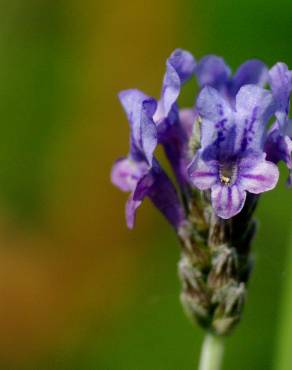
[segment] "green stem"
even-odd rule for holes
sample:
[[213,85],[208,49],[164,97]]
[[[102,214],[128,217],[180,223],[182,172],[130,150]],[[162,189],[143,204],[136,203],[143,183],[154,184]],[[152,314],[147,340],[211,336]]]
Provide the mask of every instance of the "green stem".
[[199,370],[220,370],[223,356],[224,347],[223,340],[221,337],[215,336],[211,334],[207,334],[204,340],[203,347],[202,345],[201,357],[200,361]]

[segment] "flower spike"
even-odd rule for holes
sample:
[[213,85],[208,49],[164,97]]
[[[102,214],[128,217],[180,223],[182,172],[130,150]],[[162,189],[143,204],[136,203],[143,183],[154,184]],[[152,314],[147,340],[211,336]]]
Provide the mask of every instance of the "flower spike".
[[[289,182],[292,186],[292,121],[289,117],[290,99],[292,88],[292,73],[284,63],[278,63],[269,71],[262,61],[251,59],[242,64],[233,75],[230,68],[220,56],[208,55],[197,62],[191,53],[177,48],[167,60],[160,99],[156,100],[138,90],[127,90],[120,93],[119,97],[130,124],[130,147],[129,154],[115,163],[112,169],[111,177],[113,184],[130,195],[126,204],[126,218],[128,227],[133,228],[137,209],[147,196],[175,229],[181,245],[181,259],[179,265],[179,275],[182,283],[181,302],[188,316],[209,332],[219,335],[228,335],[240,320],[247,290],[247,284],[252,266],[250,254],[251,245],[256,229],[256,224],[253,216],[262,194],[275,188],[279,177],[278,162],[283,159],[289,170]],[[199,91],[193,107],[180,109],[178,101],[183,85],[194,75],[198,79]],[[176,182],[172,182],[155,156],[155,149],[162,145]]]

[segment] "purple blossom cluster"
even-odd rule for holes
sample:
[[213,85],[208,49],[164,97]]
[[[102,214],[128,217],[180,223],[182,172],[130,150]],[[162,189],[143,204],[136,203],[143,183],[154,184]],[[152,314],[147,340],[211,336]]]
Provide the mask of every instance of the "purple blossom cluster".
[[[292,185],[292,121],[289,117],[290,97],[292,86],[292,73],[284,63],[278,63],[269,70],[260,60],[250,60],[241,65],[233,76],[222,58],[212,55],[202,58],[198,63],[188,51],[177,49],[171,54],[166,63],[166,71],[163,79],[161,95],[158,101],[138,90],[127,90],[120,93],[119,98],[127,116],[130,126],[130,149],[127,157],[121,158],[114,164],[111,175],[112,182],[123,191],[131,192],[125,208],[128,227],[133,228],[136,210],[141,204],[144,198],[148,197],[165,216],[172,226],[177,230],[187,216],[188,205],[196,191],[208,193],[214,213],[222,219],[229,219],[241,212],[246,200],[247,193],[258,194],[272,189],[276,186],[279,176],[277,165],[278,161],[285,161],[289,171],[288,183]],[[177,101],[180,95],[182,86],[194,76],[200,89],[193,107],[186,109],[179,109]],[[168,176],[155,156],[155,150],[160,144],[163,148],[175,175],[176,185]]]

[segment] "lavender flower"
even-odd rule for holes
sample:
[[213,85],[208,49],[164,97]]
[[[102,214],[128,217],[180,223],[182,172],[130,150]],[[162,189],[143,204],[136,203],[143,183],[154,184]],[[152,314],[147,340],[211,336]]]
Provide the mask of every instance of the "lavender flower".
[[131,130],[131,146],[129,156],[116,162],[112,171],[112,182],[123,191],[130,191],[131,195],[126,205],[126,216],[128,227],[133,228],[136,209],[140,206],[145,196],[149,197],[156,206],[176,229],[183,219],[183,211],[174,186],[153,156],[154,151],[158,143],[162,144],[175,172],[178,181],[182,184],[186,177],[186,166],[184,160],[184,151],[187,144],[187,137],[183,128],[180,124],[177,102],[181,87],[194,73],[195,65],[195,60],[189,52],[177,49],[170,56],[166,64],[166,71],[163,81],[161,96],[158,101],[147,96],[139,90],[129,90],[121,92],[119,97],[129,119]]
[[256,59],[250,60],[242,64],[237,70],[234,76],[231,76],[231,69],[225,62],[223,58],[213,55],[208,55],[201,59],[198,64],[195,71],[200,87],[210,86],[215,88],[223,94],[224,96],[232,101],[242,86],[249,84],[254,84],[263,87],[268,80],[268,70],[264,63]]
[[153,119],[153,115],[156,110],[156,101],[137,90],[128,90],[120,93],[120,99],[129,119],[131,131],[131,139],[130,152],[128,156],[117,161],[113,167],[111,177],[113,183],[123,191],[132,192],[126,204],[126,218],[128,227],[132,228],[134,224],[136,210],[141,204],[145,196],[148,196],[174,227],[178,227],[183,217],[183,213],[175,188],[157,161],[152,155],[157,145],[157,131]]
[[184,126],[184,121],[181,121],[177,102],[181,89],[182,85],[186,83],[192,76],[195,70],[196,64],[194,57],[188,52],[177,48],[170,56],[166,63],[166,71],[163,80],[161,96],[157,103],[157,109],[153,118],[157,126],[158,138],[159,142],[163,145],[166,155],[173,169],[177,179],[181,186],[185,186],[187,176],[186,171],[186,160],[185,155],[188,143],[188,128]]
[[[227,335],[240,319],[246,295],[247,284],[251,269],[250,247],[255,231],[253,216],[260,194],[274,188],[278,182],[279,172],[276,164],[281,160],[285,161],[290,171],[290,180],[292,184],[292,125],[288,115],[292,82],[292,73],[284,63],[278,63],[269,71],[261,61],[251,60],[241,65],[233,76],[223,59],[213,55],[202,58],[198,64],[189,52],[176,49],[167,60],[161,95],[158,101],[137,90],[128,90],[120,93],[120,100],[127,114],[131,129],[129,154],[115,163],[112,170],[112,182],[122,190],[130,193],[126,208],[127,225],[133,227],[136,210],[141,204],[144,198],[148,197],[174,227],[182,246],[179,273],[182,283],[181,302],[190,319],[198,321],[201,326],[218,335]],[[177,102],[183,85],[194,75],[198,78],[200,89],[194,108],[180,110]],[[176,187],[155,158],[155,150],[158,145],[162,145],[176,178]],[[268,128],[270,119],[275,119],[272,129]],[[268,81],[272,91],[263,88]]]
[[202,129],[201,148],[197,153],[188,170],[192,184],[201,190],[211,189],[212,206],[219,217],[226,219],[233,217],[242,210],[246,197],[246,190],[251,193],[258,194],[274,188],[278,180],[279,175],[277,167],[272,163],[265,160],[265,155],[263,151],[263,141],[266,123],[274,111],[274,103],[271,93],[254,85],[246,85],[240,89],[235,99],[235,109],[212,87],[205,87],[200,94],[197,101],[197,109],[202,120]]
[[285,162],[290,172],[290,175],[287,183],[292,186],[292,160],[291,156],[292,150],[292,121],[289,117],[290,99],[290,94],[292,90],[292,71],[289,71],[287,65],[283,63],[277,63],[269,72],[269,80],[271,87],[271,89],[277,104],[277,109],[275,114],[276,118],[276,121],[271,129],[265,145],[265,149],[268,159],[277,164],[281,159]]

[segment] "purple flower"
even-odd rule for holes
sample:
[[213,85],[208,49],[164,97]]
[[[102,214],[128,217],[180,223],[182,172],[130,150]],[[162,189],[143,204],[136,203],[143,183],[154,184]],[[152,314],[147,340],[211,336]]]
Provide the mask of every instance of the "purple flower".
[[290,94],[292,90],[292,71],[289,71],[287,65],[283,63],[278,63],[274,66],[273,66],[269,72],[269,81],[273,95],[277,103],[276,113],[275,113],[277,120],[281,128],[287,125],[287,120],[289,112],[290,100]]
[[170,56],[166,63],[166,71],[163,80],[161,96],[157,103],[157,109],[153,118],[157,126],[158,136],[159,143],[163,145],[166,155],[171,164],[177,179],[180,184],[184,186],[187,177],[186,170],[186,156],[185,154],[188,141],[188,134],[187,129],[181,122],[177,102],[181,89],[182,85],[190,79],[193,75],[195,70],[196,64],[195,60],[191,53],[177,48]]
[[156,125],[153,120],[153,116],[156,110],[157,104],[154,99],[148,97],[138,90],[128,90],[120,93],[119,97],[122,104],[128,117],[131,131],[130,151],[128,156],[119,160],[114,164],[111,175],[112,182],[123,191],[131,193],[126,205],[126,218],[128,227],[132,228],[134,225],[136,209],[140,206],[144,198],[148,196],[159,210],[163,213],[170,223],[176,228],[178,227],[183,218],[183,212],[175,188],[156,160],[153,155],[157,144],[157,130]]
[[273,189],[278,181],[279,172],[275,164],[266,160],[263,150],[266,123],[274,112],[274,101],[271,93],[255,85],[246,85],[240,89],[235,98],[234,108],[215,88],[205,87],[199,95],[196,108],[202,120],[201,135],[201,148],[196,154],[188,169],[190,180],[194,186],[202,190],[210,189],[212,205],[217,215],[222,218],[228,219],[239,213],[244,205],[247,191],[254,194],[258,194]]
[[[191,210],[194,192],[190,191],[192,185],[203,191],[210,190],[211,200],[215,212],[220,218],[228,219],[239,213],[244,206],[247,193],[259,194],[275,187],[279,174],[276,164],[283,159],[290,170],[290,180],[292,184],[292,122],[289,118],[290,95],[292,88],[292,73],[283,62],[276,64],[269,72],[264,64],[258,60],[250,60],[242,64],[232,77],[230,69],[220,57],[212,55],[204,57],[197,64],[191,53],[177,48],[167,60],[160,99],[156,100],[137,90],[122,91],[119,96],[129,120],[131,132],[130,139],[130,150],[128,156],[117,161],[112,169],[112,182],[122,190],[131,193],[126,208],[127,223],[129,227],[133,227],[136,210],[141,204],[144,198],[148,197],[165,216],[172,225],[177,229]],[[197,77],[201,89],[194,109],[179,109],[177,101],[184,83],[194,75]],[[174,173],[185,210],[183,212],[175,187],[161,167],[154,155],[155,150],[158,144],[162,145]],[[274,114],[277,120],[268,132],[267,123]],[[262,88],[269,80],[272,92]],[[192,154],[194,158],[190,161]]]
[[188,52],[181,49],[176,49],[167,60],[166,65],[166,71],[163,80],[161,96],[158,102],[156,111],[153,118],[157,125],[170,125],[177,122],[178,116],[177,100],[181,90],[182,85],[186,82],[193,76],[196,66],[195,60],[191,53]]
[[272,92],[277,104],[275,116],[276,116],[276,123],[272,126],[265,145],[265,150],[267,154],[267,158],[277,164],[281,159],[285,162],[290,172],[290,175],[287,183],[292,186],[292,160],[291,156],[292,150],[292,121],[289,117],[290,100],[290,96],[292,89],[292,71],[289,71],[287,65],[283,63],[277,63],[269,72],[269,80]]
[[202,58],[197,65],[195,73],[197,77],[200,87],[210,86],[216,89],[225,95],[225,97],[232,102],[241,87],[248,84],[254,84],[263,87],[268,80],[268,68],[260,61],[255,59],[247,61],[241,65],[233,76],[231,76],[231,69],[225,62],[223,58],[213,55],[209,55]]
[[[260,60],[250,60],[241,65],[233,76],[222,58],[212,55],[202,58],[198,64],[189,52],[177,48],[167,60],[160,99],[156,100],[137,90],[122,91],[119,96],[130,123],[130,148],[128,156],[118,160],[112,168],[111,181],[123,191],[130,193],[126,206],[126,218],[129,228],[133,227],[137,208],[147,196],[174,228],[182,246],[182,257],[178,268],[183,287],[181,298],[182,304],[192,320],[196,319],[206,329],[218,335],[227,335],[239,320],[246,293],[246,286],[251,269],[249,253],[255,230],[253,215],[260,194],[274,188],[278,182],[279,174],[277,162],[283,159],[291,171],[290,180],[292,185],[292,127],[289,117],[290,96],[292,88],[292,73],[283,63],[279,63],[269,71]],[[179,109],[178,100],[183,84],[194,75],[198,78],[200,89],[195,106],[190,109]],[[157,145],[162,146],[169,162],[169,167],[176,179],[175,187],[154,156]],[[268,123],[273,116],[277,120],[269,130]],[[265,90],[264,86],[269,80],[272,91]]]
[[195,60],[189,52],[177,49],[170,56],[166,64],[166,71],[163,81],[161,97],[159,101],[149,97],[138,90],[127,90],[120,93],[119,97],[128,117],[131,130],[131,139],[130,152],[128,156],[117,161],[112,170],[112,182],[122,190],[131,192],[126,207],[126,216],[128,227],[133,228],[136,210],[141,204],[145,196],[149,197],[156,206],[166,217],[173,226],[177,228],[183,218],[183,211],[175,188],[153,155],[158,142],[162,143],[179,181],[182,181],[186,166],[182,167],[182,148],[186,141],[186,135],[183,128],[179,127],[178,108],[176,103],[182,85],[193,75],[195,67]]

